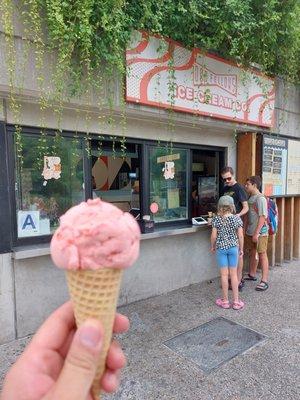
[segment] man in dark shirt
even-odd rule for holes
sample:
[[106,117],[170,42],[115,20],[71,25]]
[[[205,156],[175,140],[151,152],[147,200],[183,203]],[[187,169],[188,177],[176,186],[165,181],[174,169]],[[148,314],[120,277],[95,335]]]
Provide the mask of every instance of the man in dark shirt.
[[[232,167],[226,166],[221,171],[221,176],[225,185],[221,191],[221,196],[225,195],[232,196],[236,210],[236,215],[243,217],[247,213],[249,209],[247,199],[248,201],[248,196],[243,186],[236,181]],[[239,256],[238,271],[239,289],[241,290],[243,286],[242,276],[243,272],[243,258]]]
[[221,196],[226,195],[233,197],[237,215],[241,217],[247,213],[249,209],[247,199],[248,201],[248,196],[243,186],[236,181],[235,178],[233,168],[226,166],[221,171],[221,175],[224,183],[224,187],[221,191]]

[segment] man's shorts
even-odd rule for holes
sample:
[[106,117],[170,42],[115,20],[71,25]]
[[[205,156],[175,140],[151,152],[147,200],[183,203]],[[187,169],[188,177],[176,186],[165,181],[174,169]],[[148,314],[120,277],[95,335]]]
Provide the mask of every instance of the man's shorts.
[[258,253],[263,253],[267,251],[268,243],[268,236],[259,236],[258,238],[258,242],[256,243],[255,244],[252,240],[252,236],[245,235],[244,244],[244,246],[245,250],[250,251],[255,248]]

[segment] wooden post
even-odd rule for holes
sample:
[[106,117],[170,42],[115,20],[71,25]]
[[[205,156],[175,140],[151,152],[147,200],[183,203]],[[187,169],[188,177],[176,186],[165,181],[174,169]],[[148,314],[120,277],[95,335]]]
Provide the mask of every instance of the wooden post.
[[294,200],[294,229],[293,240],[294,238],[293,245],[293,257],[299,260],[300,256],[300,197],[295,197]]
[[247,178],[255,174],[256,170],[256,133],[247,133],[245,134],[241,134],[238,136],[237,149],[237,172],[236,174],[237,180],[240,184],[244,184]]
[[268,239],[268,250],[267,252],[268,256],[269,264],[271,267],[275,266],[275,258],[276,240],[276,235],[270,235]]
[[284,259],[284,231],[285,223],[284,225],[285,217],[285,198],[278,198],[277,197],[276,202],[278,209],[279,224],[278,225],[278,231],[276,235],[275,260],[276,264],[282,264],[282,263]]
[[294,197],[289,197],[291,198],[286,198],[285,203],[285,214],[284,223],[285,227],[284,238],[284,259],[290,261],[293,259],[293,245],[294,215]]

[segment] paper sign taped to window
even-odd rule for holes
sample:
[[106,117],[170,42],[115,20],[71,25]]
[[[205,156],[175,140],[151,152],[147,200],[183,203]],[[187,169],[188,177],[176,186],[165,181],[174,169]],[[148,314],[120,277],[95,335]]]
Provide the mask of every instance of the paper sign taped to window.
[[38,211],[18,211],[18,237],[24,237],[36,235],[40,233],[40,212]]
[[179,189],[177,188],[173,188],[175,189],[168,189],[167,193],[168,201],[168,208],[170,209],[174,208],[178,208],[180,204],[179,197]]
[[61,159],[60,157],[52,156],[44,156],[44,168],[42,174],[45,180],[54,179],[59,179],[61,174]]
[[175,173],[175,163],[172,161],[167,161],[169,162],[165,162],[165,165],[163,169],[161,170],[165,173],[163,175],[166,180],[169,179],[174,179]]

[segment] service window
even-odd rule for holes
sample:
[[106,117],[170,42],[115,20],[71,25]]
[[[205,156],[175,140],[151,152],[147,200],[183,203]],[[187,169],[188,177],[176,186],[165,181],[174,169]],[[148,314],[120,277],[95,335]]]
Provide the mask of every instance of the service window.
[[131,212],[136,218],[140,218],[140,187],[141,183],[140,178],[140,152],[139,145],[131,143],[126,143],[126,152],[123,156],[120,146],[120,142],[103,141],[100,148],[97,140],[92,142],[91,172],[92,186],[92,198],[98,197],[105,201],[112,203],[123,211]]
[[219,190],[220,176],[219,172],[220,168],[220,152],[211,150],[192,149],[192,208],[191,213],[192,217],[207,216],[210,212],[212,213],[216,212],[219,195]]
[[48,235],[52,234],[59,224],[59,217],[68,209],[72,206],[81,202],[85,199],[83,181],[84,177],[83,168],[83,149],[81,140],[76,140],[72,138],[63,137],[58,140],[53,136],[48,135],[44,137],[38,135],[22,134],[23,140],[22,165],[17,165],[16,170],[16,197],[18,238]]
[[156,211],[153,216],[155,222],[170,222],[184,220],[188,220],[188,203],[187,192],[188,170],[187,164],[188,154],[188,150],[180,148],[173,148],[171,154],[169,149],[165,147],[149,146],[149,168],[150,178],[149,182],[150,190],[150,205],[155,204]]

